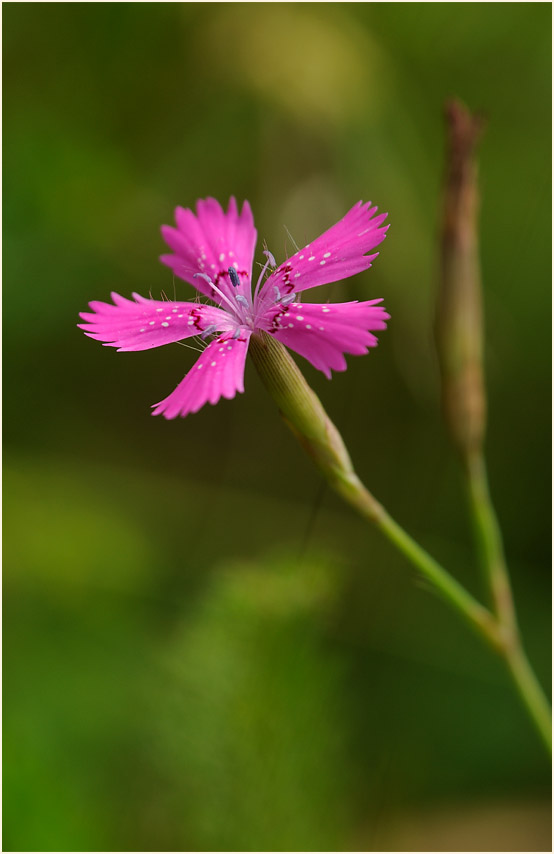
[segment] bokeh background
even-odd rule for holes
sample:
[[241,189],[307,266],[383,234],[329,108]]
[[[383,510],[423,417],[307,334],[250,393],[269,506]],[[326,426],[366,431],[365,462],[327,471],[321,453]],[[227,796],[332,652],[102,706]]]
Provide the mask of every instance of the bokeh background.
[[299,244],[320,234],[361,197],[390,212],[390,233],[371,271],[325,289],[323,299],[384,298],[393,319],[378,348],[329,382],[303,361],[302,367],[344,435],[360,475],[396,518],[478,595],[482,595],[457,463],[442,428],[432,332],[444,135],[442,104],[454,94],[490,119],[481,149],[483,271],[487,320],[490,473],[529,655],[546,687],[550,677],[550,4],[389,4],[44,4],[4,4],[4,850],[549,850],[549,766],[500,664],[437,599],[421,588],[403,559],[329,493],[279,418],[250,364],[244,395],[174,423],[150,417],[149,406],[170,392],[192,363],[195,354],[178,346],[122,355],[91,341],[76,328],[78,311],[112,291],[188,297],[193,291],[159,263],[161,223],[171,223],[174,207],[207,195],[251,200],[259,233],[280,260],[292,249],[284,225]]

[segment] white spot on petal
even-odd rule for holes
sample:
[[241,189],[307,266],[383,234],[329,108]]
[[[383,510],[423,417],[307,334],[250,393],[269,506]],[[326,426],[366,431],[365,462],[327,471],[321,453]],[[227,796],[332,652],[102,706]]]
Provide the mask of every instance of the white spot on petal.
[[327,258],[331,256],[331,253],[330,252],[326,252],[323,256],[323,258]]
[[232,349],[232,346],[228,346],[227,349],[229,351],[233,350]]
[[299,260],[303,260],[304,259],[304,255],[300,255],[299,258]]
[[216,365],[216,361],[212,361],[211,363],[211,367],[217,366]]
[[169,323],[164,321],[164,322],[161,323],[161,326],[164,327],[169,327]]
[[308,258],[308,261],[312,261],[315,260],[315,255],[314,257],[313,255]]
[[330,311],[330,309],[328,308],[324,308],[321,310],[325,313],[331,312]]
[[144,328],[140,329],[140,331],[141,333],[147,331],[145,330],[147,329]]
[[297,272],[294,276],[294,278],[296,278],[300,277],[301,273]]
[[301,321],[305,318],[301,315],[297,315],[296,319],[300,321]]
[[157,308],[156,311],[158,312],[162,312],[163,310],[163,308]]
[[320,261],[320,265],[325,265],[326,261],[325,260],[321,260],[323,261]]
[[289,328],[294,328],[294,324],[292,323],[290,323],[288,324]]
[[324,327],[321,327],[320,325],[319,329],[320,331],[324,331]]
[[149,325],[155,325],[155,321],[151,321],[150,320]]
[[200,364],[197,366],[198,368],[199,371],[202,367],[202,364]]
[[219,260],[222,261],[224,261],[225,257],[225,253],[221,253],[219,256]]

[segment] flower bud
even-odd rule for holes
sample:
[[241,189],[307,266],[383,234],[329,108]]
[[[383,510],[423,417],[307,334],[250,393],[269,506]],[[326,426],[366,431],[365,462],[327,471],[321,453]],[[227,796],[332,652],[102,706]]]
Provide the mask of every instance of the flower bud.
[[482,447],[486,418],[486,401],[483,372],[483,329],[481,280],[478,247],[478,217],[479,199],[476,156],[475,151],[483,126],[482,118],[471,114],[464,105],[457,101],[449,101],[445,109],[448,134],[444,206],[442,228],[440,283],[438,294],[435,332],[442,382],[442,401],[445,418],[454,443],[464,456],[471,456]]

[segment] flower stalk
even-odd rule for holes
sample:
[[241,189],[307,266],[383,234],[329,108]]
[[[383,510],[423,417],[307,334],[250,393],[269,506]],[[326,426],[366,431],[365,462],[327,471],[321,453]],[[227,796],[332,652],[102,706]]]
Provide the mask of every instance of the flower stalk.
[[442,384],[443,409],[448,430],[461,459],[467,489],[469,509],[473,524],[477,549],[492,608],[503,641],[501,650],[514,683],[542,738],[551,751],[551,717],[548,703],[522,647],[510,580],[504,554],[501,531],[489,491],[484,449],[486,426],[486,394],[484,374],[484,340],[478,218],[479,198],[477,147],[483,128],[483,118],[472,113],[461,103],[453,98],[444,106],[447,129],[446,167],[441,249],[441,275],[437,298],[436,337]]
[[[550,719],[548,703],[518,640],[517,634],[509,630],[504,620],[481,604],[398,524],[358,478],[340,433],[325,411],[318,397],[309,386],[295,362],[280,342],[263,332],[252,336],[250,354],[263,383],[277,404],[283,418],[333,489],[364,518],[378,528],[381,532],[407,559],[419,572],[436,592],[485,640],[490,647],[504,658],[517,689],[547,748],[551,751]],[[496,542],[490,522],[491,517],[484,514],[481,519],[484,538],[492,544]]]
[[331,487],[365,519],[375,525],[388,540],[405,555],[432,587],[490,644],[496,647],[502,643],[493,615],[483,606],[408,534],[389,514],[383,506],[364,485],[355,472],[349,455],[339,432],[325,411],[318,397],[309,386],[295,362],[283,346],[268,335],[253,336],[250,353],[262,381],[277,404],[283,418],[322,473]]

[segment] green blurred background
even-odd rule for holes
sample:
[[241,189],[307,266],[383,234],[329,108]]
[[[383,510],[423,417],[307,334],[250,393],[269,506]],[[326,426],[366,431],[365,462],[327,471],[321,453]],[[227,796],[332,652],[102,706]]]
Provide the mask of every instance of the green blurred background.
[[550,678],[550,3],[464,4],[4,4],[4,536],[4,850],[548,850],[550,768],[500,664],[440,602],[419,587],[405,561],[326,490],[277,414],[250,364],[245,395],[175,423],[149,417],[149,406],[172,391],[195,355],[178,346],[129,355],[101,347],[76,329],[78,311],[112,291],[188,297],[193,291],[156,260],[164,248],[158,225],[172,222],[174,208],[207,195],[250,199],[259,231],[279,261],[290,247],[284,224],[299,244],[316,236],[362,197],[390,212],[390,233],[371,271],[325,289],[323,299],[383,298],[393,318],[377,349],[329,382],[304,362],[302,367],[345,437],[360,475],[398,520],[477,594],[482,595],[457,466],[441,425],[432,329],[443,147],[442,101],[453,93],[490,117],[481,152],[483,261],[490,412],[488,455],[493,495],[500,516],[527,648],[545,686]]

